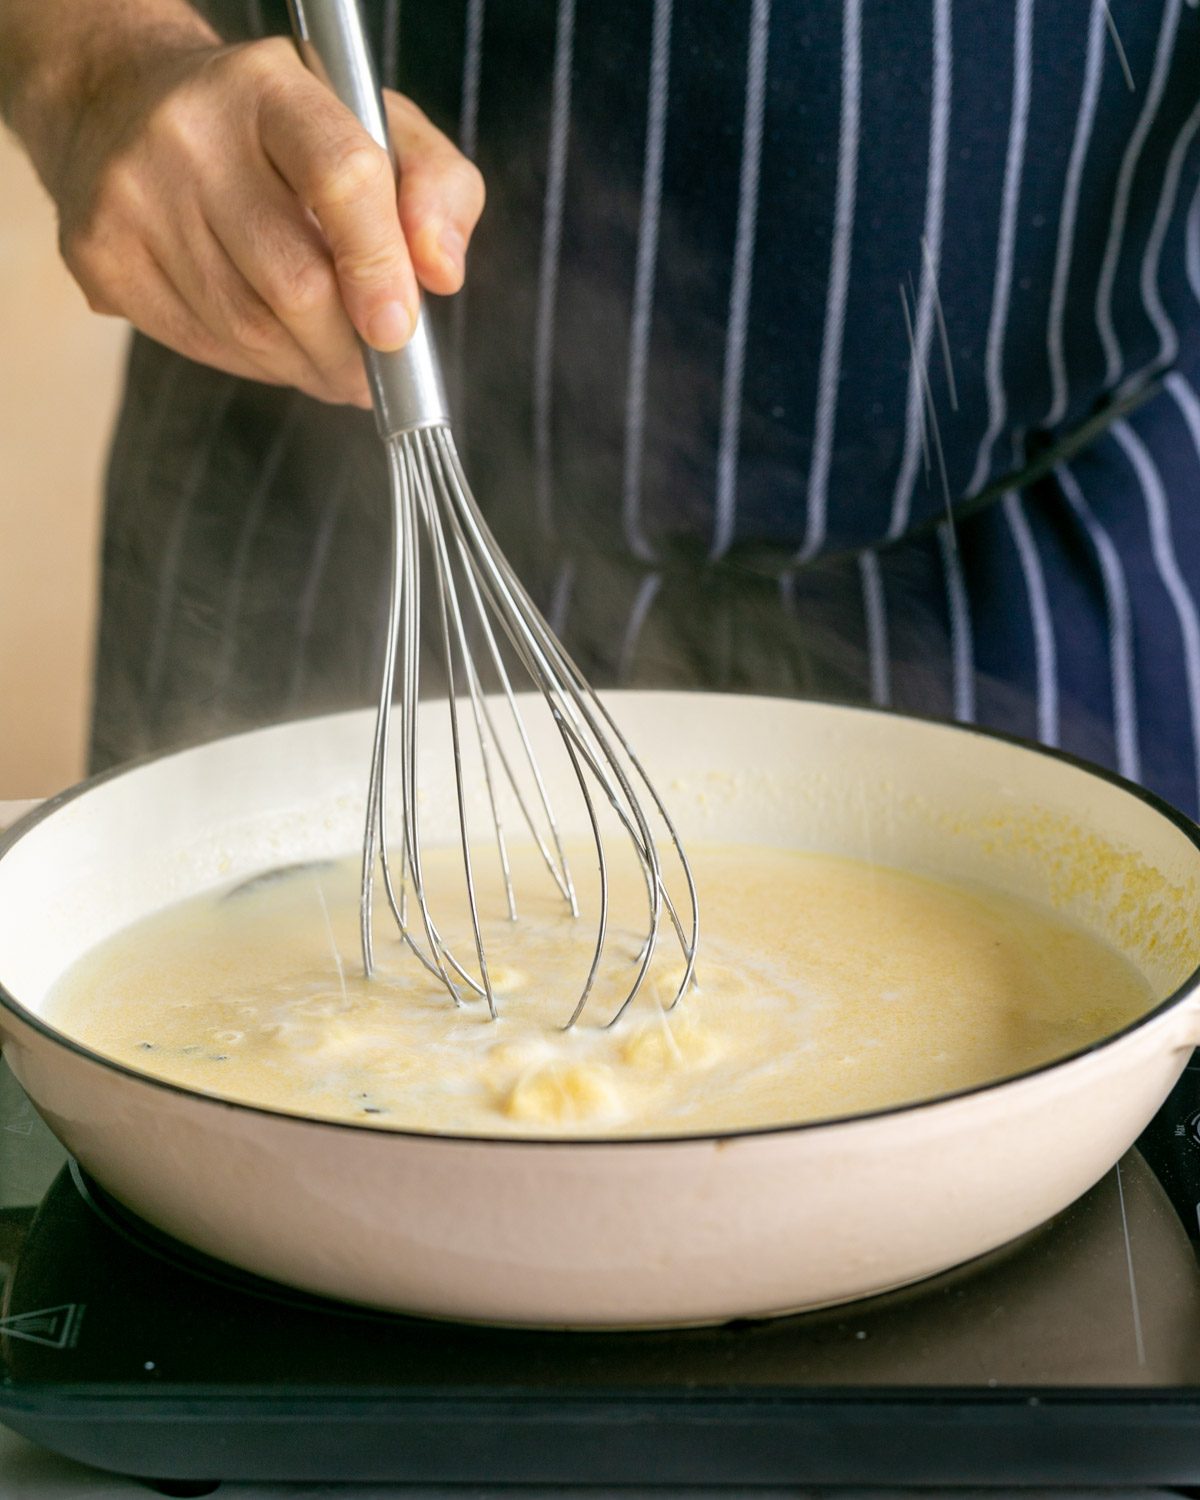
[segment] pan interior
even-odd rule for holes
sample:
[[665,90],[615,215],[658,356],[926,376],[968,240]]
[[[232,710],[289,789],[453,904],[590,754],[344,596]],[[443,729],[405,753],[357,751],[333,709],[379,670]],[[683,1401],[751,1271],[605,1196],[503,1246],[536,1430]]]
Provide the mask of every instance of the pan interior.
[[[774,701],[631,693],[615,703],[689,842],[752,843],[844,855],[984,886],[1051,908],[1117,948],[1146,975],[1156,1002],[1183,985],[1197,965],[1197,851],[1189,826],[1123,786],[1039,751],[961,729],[861,711]],[[43,819],[0,858],[0,978],[20,1004],[37,1012],[62,972],[96,943],[175,899],[286,864],[344,854],[355,843],[361,812],[361,750],[370,726],[362,715],[283,726],[165,759],[93,787]],[[423,813],[435,834],[453,835],[451,791],[435,719],[424,739]]]

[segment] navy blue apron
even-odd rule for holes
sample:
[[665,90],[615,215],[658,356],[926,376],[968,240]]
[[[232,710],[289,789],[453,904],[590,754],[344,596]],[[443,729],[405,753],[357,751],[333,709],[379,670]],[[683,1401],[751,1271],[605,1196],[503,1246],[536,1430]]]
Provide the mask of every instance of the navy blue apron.
[[[465,293],[434,308],[467,472],[506,549],[594,681],[803,694],[951,715],[1055,743],[1115,767],[1196,813],[1200,738],[1200,11],[1179,0],[1012,0],[1007,6],[853,0],[382,0],[368,8],[383,70],[479,162],[490,188]],[[93,751],[96,766],[255,723],[369,701],[378,669],[388,522],[383,459],[369,417],[203,369],[137,337],[109,473]],[[208,7],[230,41],[287,27],[271,0],[223,0]]]

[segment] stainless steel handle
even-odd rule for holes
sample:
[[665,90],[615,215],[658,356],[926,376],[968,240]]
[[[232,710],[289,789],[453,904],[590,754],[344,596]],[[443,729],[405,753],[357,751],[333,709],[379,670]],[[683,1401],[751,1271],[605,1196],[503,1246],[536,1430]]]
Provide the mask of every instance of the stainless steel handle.
[[[396,163],[359,0],[287,0],[299,53],[308,68],[329,86]],[[364,345],[364,355],[379,432],[385,440],[415,428],[449,424],[449,414],[441,370],[425,311],[421,306],[411,340],[401,352],[381,353]]]

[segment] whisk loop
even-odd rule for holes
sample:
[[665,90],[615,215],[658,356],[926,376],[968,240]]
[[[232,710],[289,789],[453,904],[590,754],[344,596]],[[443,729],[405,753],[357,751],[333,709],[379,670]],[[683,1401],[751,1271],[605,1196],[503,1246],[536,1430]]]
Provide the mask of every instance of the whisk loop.
[[[615,1024],[641,989],[654,957],[664,917],[669,920],[684,958],[684,974],[668,1009],[673,1007],[692,984],[698,935],[698,910],[693,875],[667,810],[623,734],[546,623],[501,552],[471,493],[448,426],[430,423],[393,436],[387,443],[395,539],[386,645],[369,781],[361,886],[361,938],[365,972],[374,972],[373,905],[377,876],[405,945],[459,1005],[472,996],[497,1014],[480,915],[463,761],[469,735],[477,751],[509,918],[519,916],[500,801],[503,787],[571,916],[579,916],[579,900],[560,829],[505,660],[504,644],[539,692],[555,724],[584,804],[596,857],[599,888],[596,938],[588,971],[566,1026],[579,1021],[600,969],[609,929],[609,856],[599,808],[611,808],[637,860],[645,886],[646,926],[630,984],[608,1024]],[[446,675],[447,701],[466,896],[474,949],[474,965],[457,957],[444,938],[426,899],[416,782],[423,552],[432,566],[433,616]],[[669,893],[652,816],[670,841],[687,896],[686,922]],[[393,852],[388,835],[388,789],[398,793],[400,829]],[[388,771],[393,745],[393,715],[400,765],[395,780]],[[497,720],[502,713],[513,727],[507,748]],[[485,693],[480,663],[490,669],[496,691]]]
[[[393,551],[388,625],[368,787],[361,884],[361,943],[365,973],[374,973],[373,904],[378,875],[405,948],[443,985],[457,1005],[484,1000],[493,1019],[498,1009],[485,947],[468,819],[465,748],[476,746],[510,919],[518,915],[501,805],[508,795],[572,917],[581,910],[550,796],[525,725],[505,653],[540,696],[552,718],[584,804],[595,851],[599,888],[596,940],[585,980],[566,1027],[579,1021],[599,974],[610,926],[610,863],[602,817],[607,806],[632,847],[646,890],[646,925],[629,986],[607,1025],[615,1025],[637,995],[652,965],[665,915],[683,954],[685,972],[668,1009],[672,1009],[693,982],[700,927],[693,874],[667,810],[626,739],[541,615],[495,541],[472,495],[453,441],[439,362],[422,310],[408,345],[395,355],[364,351],[378,427],[387,449],[393,519]],[[460,838],[474,956],[473,966],[456,955],[442,935],[426,898],[417,797],[417,736],[422,626],[430,624],[422,597],[422,553],[430,560],[433,622],[444,664]],[[288,0],[294,32],[304,63],[324,78],[382,148],[392,150],[359,0]],[[687,894],[682,916],[669,892],[654,827],[667,836]],[[400,835],[391,853],[387,801],[393,785],[399,798]],[[393,714],[398,714],[399,776],[389,776]],[[481,663],[496,687],[485,693]],[[512,725],[507,747],[500,723]]]

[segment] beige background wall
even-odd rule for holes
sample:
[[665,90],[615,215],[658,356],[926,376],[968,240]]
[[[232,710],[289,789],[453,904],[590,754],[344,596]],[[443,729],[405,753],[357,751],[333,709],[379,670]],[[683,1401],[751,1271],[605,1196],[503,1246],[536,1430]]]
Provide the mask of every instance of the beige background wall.
[[84,766],[99,527],[99,488],[105,447],[112,422],[126,337],[123,324],[93,316],[57,257],[53,208],[15,143],[0,127],[0,706],[0,800],[43,795],[76,780]]

